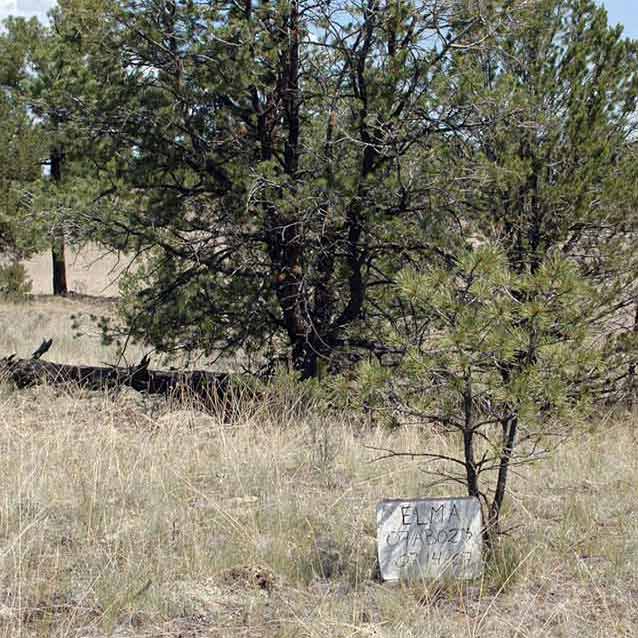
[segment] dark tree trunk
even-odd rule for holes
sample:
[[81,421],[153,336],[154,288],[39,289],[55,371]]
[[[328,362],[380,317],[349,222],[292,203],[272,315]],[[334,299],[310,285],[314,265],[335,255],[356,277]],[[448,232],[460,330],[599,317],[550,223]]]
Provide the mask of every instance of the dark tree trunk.
[[[63,296],[68,293],[66,274],[65,249],[65,241],[63,229],[55,228],[51,251],[52,257],[52,280],[53,294]],[[50,163],[51,161],[51,177],[55,184],[59,185],[62,179],[63,150],[56,146],[51,152]]]
[[257,114],[258,134],[261,141],[261,157],[263,161],[271,161],[273,153],[273,131],[276,125],[276,118],[268,114],[278,104],[280,109],[279,118],[283,124],[285,140],[282,168],[288,179],[287,186],[277,188],[272,201],[266,204],[266,217],[268,221],[266,232],[269,251],[273,271],[274,289],[281,310],[282,322],[286,330],[290,346],[291,366],[305,379],[316,376],[318,354],[313,346],[315,326],[313,319],[309,314],[308,286],[306,280],[303,229],[303,221],[296,210],[286,211],[279,208],[278,202],[282,201],[285,189],[291,189],[294,194],[298,181],[300,129],[299,72],[300,18],[297,0],[293,0],[285,18],[284,31],[287,37],[282,43],[283,50],[279,60],[279,77],[274,95],[268,100],[265,106],[260,103],[257,93],[253,93],[253,105]]
[[318,376],[318,369],[319,351],[313,347],[312,340],[303,338],[299,339],[293,350],[293,362],[295,370],[301,373],[301,378],[305,380]]
[[466,481],[469,496],[479,497],[478,475],[474,447],[474,424],[472,384],[470,376],[466,376],[464,384],[463,398],[464,418],[463,430],[464,452],[464,457],[466,472]]
[[499,526],[500,514],[505,495],[510,464],[512,458],[516,440],[518,425],[518,418],[516,414],[512,414],[502,421],[502,427],[503,435],[501,453],[497,478],[497,482],[494,497],[490,509],[488,521],[488,529],[491,536],[497,533]]
[[[318,254],[313,254],[306,246],[306,221],[300,212],[285,202],[294,202],[300,178],[300,154],[303,147],[301,138],[300,59],[301,34],[303,26],[298,0],[292,0],[283,19],[281,49],[277,69],[277,81],[272,93],[266,96],[255,88],[252,92],[252,102],[260,145],[260,159],[266,163],[277,156],[273,151],[277,137],[284,142],[283,153],[277,158],[286,176],[285,185],[273,187],[273,193],[264,208],[266,222],[264,230],[271,264],[273,287],[281,314],[281,325],[285,328],[290,348],[290,365],[304,380],[319,375],[319,361],[331,353],[346,328],[361,317],[366,291],[364,268],[369,256],[366,249],[365,212],[369,176],[374,172],[377,155],[376,142],[368,124],[368,92],[366,84],[366,68],[373,43],[373,32],[376,25],[376,12],[367,12],[364,42],[343,73],[350,76],[356,87],[356,95],[360,102],[358,117],[359,132],[363,148],[357,193],[347,205],[344,223],[333,229],[329,219],[323,226],[324,232]],[[326,160],[327,182],[331,184],[332,137],[336,124],[336,110],[329,114],[326,142]],[[340,295],[333,280],[337,259],[343,259],[349,271],[347,292]],[[249,2],[244,11],[249,20],[252,14]],[[337,300],[343,301],[343,309],[337,309]]]
[[[637,369],[636,362],[632,362],[628,369],[628,380],[627,384],[628,402],[628,406],[630,410],[634,409],[636,402],[636,397],[638,389],[638,385],[636,375]],[[638,302],[636,300],[634,310],[634,321],[632,331],[634,334],[638,335]]]
[[51,251],[52,255],[53,289],[53,295],[64,296],[68,293],[66,276],[65,245],[64,236],[61,234],[54,238]]

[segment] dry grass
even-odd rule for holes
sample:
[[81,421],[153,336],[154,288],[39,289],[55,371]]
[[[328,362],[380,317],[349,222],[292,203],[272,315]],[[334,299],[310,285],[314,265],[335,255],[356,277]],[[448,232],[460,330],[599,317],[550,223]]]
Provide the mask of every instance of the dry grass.
[[[32,297],[27,303],[0,302],[0,357],[16,352],[19,357],[28,358],[44,338],[54,338],[54,344],[47,358],[52,361],[73,364],[84,364],[88,365],[113,364],[118,362],[115,346],[108,348],[102,345],[100,332],[95,322],[91,320],[91,316],[111,316],[114,311],[114,303],[106,299],[78,297],[58,298],[50,296]],[[145,350],[141,347],[131,346],[127,351],[127,360],[138,361]]]
[[[106,347],[102,345],[102,336],[96,319],[103,316],[114,317],[116,313],[119,277],[130,264],[126,256],[118,257],[92,245],[77,251],[67,247],[67,277],[70,294],[67,298],[55,297],[51,294],[51,260],[49,254],[41,254],[24,263],[32,285],[32,294],[26,303],[0,298],[0,358],[14,352],[20,357],[29,357],[44,338],[53,338],[54,344],[46,358],[60,363],[94,365],[127,365],[139,361],[144,354],[153,353],[152,348],[130,342],[126,344],[125,356],[121,359],[117,346]],[[210,368],[208,360],[196,352],[152,356],[152,367]],[[244,357],[240,354],[216,362],[215,369],[235,372],[243,369]]]
[[[88,246],[81,250],[72,250],[68,246],[66,252],[68,285],[72,294],[68,298],[51,297],[51,258],[49,253],[38,255],[24,264],[32,284],[32,297],[24,304],[0,299],[0,356],[16,353],[19,357],[28,357],[44,338],[54,338],[54,345],[48,356],[51,360],[65,363],[93,365],[123,363],[118,361],[116,347],[107,348],[102,345],[100,332],[95,321],[90,317],[112,316],[115,310],[113,296],[117,294],[117,279],[129,262],[124,258],[120,259],[101,250],[96,246]],[[127,349],[127,358],[131,361],[139,360],[144,350],[134,346]]]
[[638,636],[638,540],[634,422],[602,422],[563,447],[552,459],[514,478],[506,521],[515,528],[482,582],[456,586],[417,585],[402,587],[378,584],[374,579],[375,503],[383,497],[431,495],[417,464],[392,462],[374,464],[365,445],[448,450],[455,441],[414,429],[387,432],[341,418],[302,414],[275,400],[237,414],[228,422],[187,407],[149,401],[133,393],[107,396],[42,388],[17,393],[4,387],[1,400],[0,445],[5,461],[0,472],[0,636],[411,636],[481,637],[514,636]]
[[[435,432],[410,427],[388,432],[344,415],[327,415],[296,404],[294,395],[275,392],[260,404],[239,406],[229,421],[183,406],[145,398],[131,391],[111,396],[48,387],[16,392],[0,384],[0,448],[5,461],[0,467],[0,637],[201,636],[461,638],[575,636],[582,638],[638,635],[638,462],[635,455],[638,422],[632,418],[604,417],[584,428],[550,458],[513,476],[505,517],[512,533],[482,581],[460,585],[383,586],[374,580],[376,502],[382,498],[458,494],[458,488],[430,490],[418,464],[399,461],[372,463],[371,446],[447,452],[459,442]],[[81,309],[79,300],[39,300],[23,305],[0,305],[0,351],[27,355],[43,335],[60,337],[52,360],[99,363],[113,356],[94,340],[64,340],[69,315]]]

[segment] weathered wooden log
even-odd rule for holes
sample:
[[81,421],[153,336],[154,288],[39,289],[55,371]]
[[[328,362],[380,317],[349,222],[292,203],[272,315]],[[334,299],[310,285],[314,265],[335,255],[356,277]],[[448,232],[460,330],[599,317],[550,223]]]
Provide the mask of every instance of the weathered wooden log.
[[206,371],[172,371],[149,370],[147,356],[137,366],[125,367],[110,366],[106,367],[62,364],[43,361],[37,358],[27,359],[16,359],[13,355],[0,360],[0,377],[12,381],[19,389],[43,383],[50,385],[73,384],[87,389],[98,390],[128,386],[140,392],[168,396],[191,397],[199,400],[209,405],[223,399],[230,380],[231,375]]

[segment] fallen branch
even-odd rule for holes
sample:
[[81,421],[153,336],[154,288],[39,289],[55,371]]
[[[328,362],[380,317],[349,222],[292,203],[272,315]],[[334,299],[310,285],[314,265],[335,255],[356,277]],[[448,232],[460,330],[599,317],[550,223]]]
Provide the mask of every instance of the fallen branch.
[[42,343],[38,348],[32,355],[32,359],[39,359],[49,350],[53,343],[53,339],[45,339]]
[[[139,364],[129,367],[69,365],[43,361],[38,358],[51,347],[51,343],[45,341],[41,347],[36,350],[32,359],[16,359],[14,355],[0,359],[0,377],[10,381],[18,388],[23,388],[41,384],[55,385],[72,384],[91,390],[101,390],[126,386],[147,394],[196,398],[208,406],[223,399],[232,375],[203,371],[162,371],[148,369],[149,359],[145,356]],[[46,343],[46,350],[42,351]]]

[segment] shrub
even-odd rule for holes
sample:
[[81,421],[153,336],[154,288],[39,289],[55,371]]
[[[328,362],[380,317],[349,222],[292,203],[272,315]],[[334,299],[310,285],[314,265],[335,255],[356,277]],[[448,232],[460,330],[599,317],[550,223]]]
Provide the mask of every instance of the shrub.
[[25,267],[19,263],[11,263],[7,265],[0,265],[0,296],[5,298],[14,299],[23,299],[30,294],[32,287],[32,283],[27,274]]

